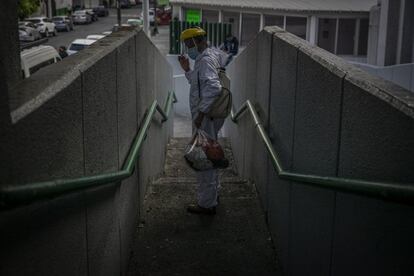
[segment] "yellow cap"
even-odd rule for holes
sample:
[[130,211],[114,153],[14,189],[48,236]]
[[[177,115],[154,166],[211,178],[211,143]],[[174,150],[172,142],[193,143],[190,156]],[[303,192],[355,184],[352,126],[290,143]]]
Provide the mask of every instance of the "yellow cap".
[[183,31],[180,36],[181,41],[183,41],[194,37],[206,35],[206,33],[202,28],[198,27],[193,27],[195,28],[190,28]]

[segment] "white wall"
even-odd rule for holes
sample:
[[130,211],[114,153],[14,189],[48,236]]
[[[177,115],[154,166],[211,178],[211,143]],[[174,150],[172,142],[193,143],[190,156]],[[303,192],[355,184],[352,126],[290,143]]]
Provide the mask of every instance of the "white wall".
[[366,64],[359,63],[355,62],[350,62],[358,67],[371,74],[379,76],[396,84],[414,93],[414,63],[408,64],[396,65],[383,67]]
[[[178,61],[178,55],[170,55],[170,54],[166,56],[167,60],[173,69],[173,84],[175,93],[178,101],[175,105],[175,113],[181,117],[191,118],[191,115],[189,105],[189,92],[190,86],[184,74],[184,71],[182,70]],[[190,60],[191,67],[193,67],[193,61]]]

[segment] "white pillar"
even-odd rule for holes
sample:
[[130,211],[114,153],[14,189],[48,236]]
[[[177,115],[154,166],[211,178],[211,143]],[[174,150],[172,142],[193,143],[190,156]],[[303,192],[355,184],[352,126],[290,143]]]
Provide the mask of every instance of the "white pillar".
[[240,11],[239,20],[239,31],[238,29],[239,43],[241,46],[242,42],[241,44],[242,40],[242,14]]
[[176,19],[181,20],[181,6],[177,5],[173,5],[175,6],[172,6],[172,18],[178,18]]
[[355,29],[354,38],[354,48],[353,55],[357,56],[358,54],[359,42],[360,26],[360,19],[356,19]]
[[405,20],[404,16],[405,14],[404,9],[405,11],[405,0],[401,0],[400,5],[399,19],[398,26],[398,34],[396,58],[396,64],[400,64],[401,62],[402,47],[403,39],[404,20]]
[[144,29],[145,34],[149,35],[149,25],[150,27],[149,20],[149,0],[143,0],[143,3],[142,7],[143,11]]
[[200,8],[200,22],[204,21],[203,20],[203,9]]
[[184,16],[183,7],[181,6],[179,6],[179,20],[182,21],[184,20]]
[[381,3],[380,15],[379,30],[377,52],[377,65],[380,66],[385,66],[386,42],[388,27],[388,17],[389,1],[387,0],[382,0]]
[[260,14],[260,26],[259,31],[263,30],[265,25],[264,14]]
[[309,26],[310,27],[306,29],[308,30],[307,39],[310,43],[310,44],[315,45],[317,44],[318,24],[318,18],[315,16],[311,16],[309,17],[308,18],[307,23]]
[[218,23],[223,23],[223,11],[221,10],[219,10],[218,19]]
[[337,54],[338,39],[339,33],[338,34],[339,30],[339,20],[337,17],[336,22],[335,36],[334,47],[334,54]]
[[283,16],[283,29],[286,30],[286,16]]

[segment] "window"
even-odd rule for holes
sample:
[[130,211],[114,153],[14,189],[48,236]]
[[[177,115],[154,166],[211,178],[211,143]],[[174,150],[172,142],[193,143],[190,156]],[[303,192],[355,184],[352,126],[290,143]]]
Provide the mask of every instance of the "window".
[[253,40],[259,31],[260,25],[260,15],[252,14],[243,14],[242,17],[242,32],[241,39],[240,43],[243,45],[247,45],[251,40]]
[[68,49],[74,51],[79,51],[85,48],[87,45],[79,44],[71,44],[70,48]]
[[27,20],[35,24],[39,23],[42,21],[38,19],[29,19],[31,20]]
[[368,36],[369,22],[369,20],[367,19],[361,19],[360,22],[359,40],[358,47],[358,55],[367,55]]
[[281,28],[285,27],[284,26],[284,18],[283,16],[271,15],[265,15],[264,18],[265,22],[265,26],[277,26]]
[[334,19],[323,18],[319,19],[318,36],[318,40],[317,45],[322,48],[333,53],[335,50],[335,43],[336,21],[338,20]]
[[338,34],[337,51],[335,52],[339,55],[353,55],[354,51],[355,39],[355,34],[356,20],[354,19],[339,19]]
[[307,18],[303,17],[286,17],[286,30],[291,33],[303,39],[306,39],[307,22]]

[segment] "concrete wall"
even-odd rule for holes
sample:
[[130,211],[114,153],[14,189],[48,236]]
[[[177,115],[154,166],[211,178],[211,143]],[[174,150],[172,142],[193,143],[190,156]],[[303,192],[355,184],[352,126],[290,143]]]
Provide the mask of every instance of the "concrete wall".
[[[377,180],[413,183],[414,175],[411,167],[414,161],[414,96],[407,90],[357,69],[340,58],[278,28],[271,27],[264,30],[228,67],[236,109],[246,100],[251,99],[258,111],[273,144],[279,154],[285,169],[295,172]],[[414,247],[414,207],[313,187],[302,183],[282,180],[276,175],[261,141],[258,137],[249,117],[245,114],[237,125],[229,121],[225,124],[226,134],[230,137],[237,166],[242,175],[255,181],[259,195],[263,205],[284,275],[409,275],[412,271],[413,255],[410,248]]]
[[360,63],[353,63],[358,67],[369,73],[380,77],[386,80],[388,80],[414,93],[414,63],[388,66],[383,67]]
[[[116,171],[121,168],[137,131],[151,102],[156,99],[163,105],[166,99],[168,91],[172,90],[172,70],[168,63],[142,31],[117,32],[99,41],[89,48],[56,64],[45,68],[22,82],[10,92],[10,99],[13,139],[8,141],[7,146],[12,149],[12,159],[7,168],[10,178],[1,177],[0,185],[23,185],[28,182],[96,174]],[[172,130],[172,120],[162,125],[158,116],[153,122],[140,155],[139,163],[133,175],[121,183],[112,183],[99,187],[37,202],[0,213],[0,275],[125,275],[131,246],[147,185],[162,172],[166,143]]]
[[19,42],[16,18],[17,18],[17,2],[13,0],[0,1],[0,27],[3,31],[3,41],[11,41],[11,45],[7,45],[6,43],[0,43],[0,124],[0,174],[6,179],[10,179],[11,175],[6,166],[11,162],[11,155],[10,148],[6,146],[10,138],[9,133],[11,123],[9,101],[9,93],[11,88],[18,82],[21,77],[20,61]]

